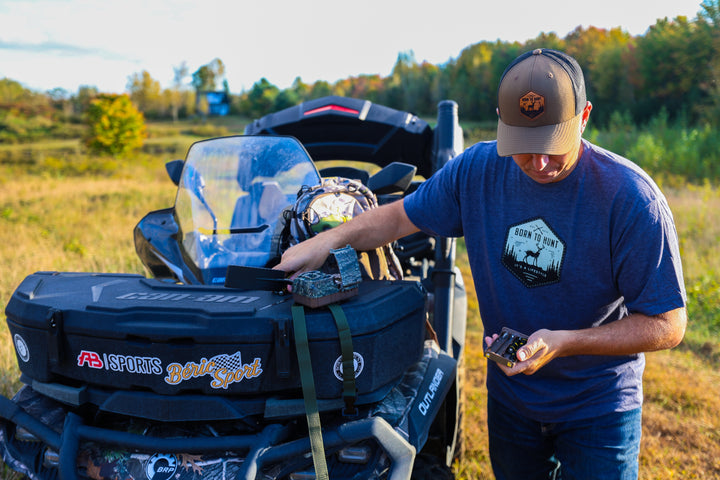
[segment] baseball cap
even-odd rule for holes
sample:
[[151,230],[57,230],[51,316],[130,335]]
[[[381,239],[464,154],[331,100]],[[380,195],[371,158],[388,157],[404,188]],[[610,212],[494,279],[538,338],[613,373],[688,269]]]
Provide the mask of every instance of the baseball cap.
[[565,53],[549,49],[535,49],[520,56],[507,67],[502,76],[498,90],[498,109],[499,115],[497,135],[497,149],[500,156],[528,153],[558,155],[567,153],[576,145],[581,135],[580,125],[586,101],[584,77],[581,68],[575,59]]

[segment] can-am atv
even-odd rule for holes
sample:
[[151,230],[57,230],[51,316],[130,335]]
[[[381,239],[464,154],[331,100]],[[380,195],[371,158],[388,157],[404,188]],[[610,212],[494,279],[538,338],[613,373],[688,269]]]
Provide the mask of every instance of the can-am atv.
[[[24,385],[12,400],[0,396],[0,446],[5,464],[32,479],[315,479],[319,460],[333,479],[453,478],[449,467],[459,451],[461,410],[461,370],[466,318],[466,299],[461,275],[454,265],[455,241],[417,233],[393,245],[405,276],[404,280],[362,280],[355,295],[339,304],[346,321],[345,337],[336,325],[335,310],[304,308],[307,370],[297,353],[301,350],[293,296],[282,292],[283,279],[270,278],[289,210],[304,187],[321,183],[321,177],[338,176],[359,180],[375,192],[380,203],[398,201],[463,148],[455,102],[439,104],[436,129],[412,114],[356,99],[326,96],[255,120],[243,134],[193,143],[184,160],[165,165],[178,190],[174,207],[149,213],[135,228],[136,251],[154,278],[128,274],[39,272],[27,277],[14,292],[5,311]],[[246,268],[261,274],[240,277],[240,285],[226,286],[231,268]],[[306,374],[313,375],[315,411],[308,404]],[[313,160],[353,161],[318,171]],[[321,425],[321,460],[310,436]],[[382,168],[372,175],[360,167],[367,164]],[[319,421],[315,428],[307,420],[312,416]]]

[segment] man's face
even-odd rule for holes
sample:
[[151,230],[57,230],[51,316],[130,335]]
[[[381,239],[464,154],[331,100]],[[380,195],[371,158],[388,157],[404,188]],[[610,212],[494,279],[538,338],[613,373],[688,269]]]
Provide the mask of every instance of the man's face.
[[551,183],[559,181],[567,177],[575,167],[582,152],[582,144],[565,154],[561,155],[531,154],[520,154],[512,155],[513,159],[523,172],[536,182],[543,184]]
[[518,154],[512,155],[512,158],[525,174],[538,183],[545,184],[557,182],[567,177],[575,167],[583,152],[583,145],[580,138],[586,127],[592,107],[592,103],[588,101],[583,109],[578,140],[575,146],[567,153],[560,155],[532,154]]

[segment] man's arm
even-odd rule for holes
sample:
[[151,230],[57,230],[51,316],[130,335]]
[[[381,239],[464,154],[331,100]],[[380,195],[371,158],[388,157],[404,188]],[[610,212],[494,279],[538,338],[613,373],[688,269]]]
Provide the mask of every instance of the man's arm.
[[366,211],[346,223],[325,231],[288,249],[283,255],[281,262],[273,268],[293,273],[293,277],[302,272],[319,269],[329,254],[330,249],[340,248],[350,244],[355,250],[362,251],[371,250],[418,231],[417,227],[411,222],[406,213],[402,201],[397,201]]
[[[554,358],[576,355],[627,355],[670,348],[678,345],[684,336],[687,320],[685,307],[652,316],[635,313],[616,321],[594,328],[578,330],[552,330],[542,329],[535,332],[528,338],[527,344],[518,350],[517,356],[519,361],[513,368],[501,367],[509,376],[520,373],[533,374]],[[492,343],[493,337],[486,337],[486,343]]]

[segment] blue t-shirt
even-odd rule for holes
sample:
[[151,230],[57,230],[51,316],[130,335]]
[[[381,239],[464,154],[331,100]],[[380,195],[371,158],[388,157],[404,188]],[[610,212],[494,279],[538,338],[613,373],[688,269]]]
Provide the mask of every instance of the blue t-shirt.
[[[654,315],[685,306],[685,295],[677,236],[668,203],[653,181],[632,162],[583,140],[585,149],[574,170],[563,181],[540,185],[524,174],[510,157],[498,157],[495,141],[476,144],[451,161],[404,201],[405,212],[416,226],[432,235],[464,237],[486,335],[500,332],[503,326],[529,335],[539,329],[583,329],[614,321],[634,312]],[[573,356],[554,359],[533,375],[506,376],[493,362],[489,362],[487,382],[489,394],[532,419],[544,422],[582,419],[636,408],[642,404],[643,354],[624,356]]]

